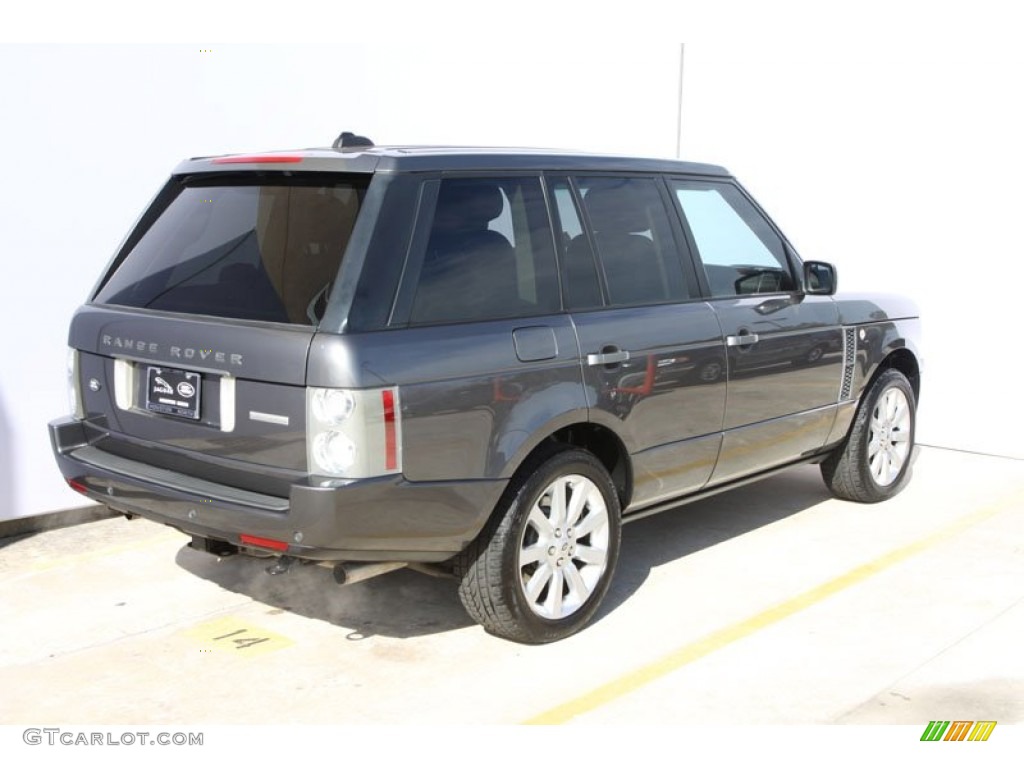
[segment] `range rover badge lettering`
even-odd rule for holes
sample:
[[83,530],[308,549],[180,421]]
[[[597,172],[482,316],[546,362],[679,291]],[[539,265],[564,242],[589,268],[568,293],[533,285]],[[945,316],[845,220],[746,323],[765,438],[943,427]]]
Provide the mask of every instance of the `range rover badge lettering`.
[[[196,348],[177,346],[172,345],[166,348],[166,355],[173,359],[208,361],[235,366],[243,366],[243,354],[226,352],[207,348]],[[103,334],[100,338],[101,346],[128,352],[142,353],[154,356],[160,355],[162,351],[160,343],[132,338]]]

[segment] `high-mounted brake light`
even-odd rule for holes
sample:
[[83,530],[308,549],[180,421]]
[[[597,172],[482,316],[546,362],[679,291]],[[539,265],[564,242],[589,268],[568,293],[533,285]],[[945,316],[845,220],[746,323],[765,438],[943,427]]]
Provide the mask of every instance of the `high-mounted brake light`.
[[215,164],[244,164],[267,163],[279,164],[282,163],[298,163],[303,160],[302,156],[294,155],[239,155],[233,156],[218,157],[211,161]]

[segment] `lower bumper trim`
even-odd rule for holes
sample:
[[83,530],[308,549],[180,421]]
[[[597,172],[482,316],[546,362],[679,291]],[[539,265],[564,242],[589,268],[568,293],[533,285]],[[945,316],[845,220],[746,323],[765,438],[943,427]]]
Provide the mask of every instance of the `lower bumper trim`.
[[207,481],[111,454],[92,446],[86,446],[70,451],[70,457],[89,467],[160,486],[181,493],[208,497],[211,501],[254,508],[277,513],[288,512],[289,499],[267,495]]

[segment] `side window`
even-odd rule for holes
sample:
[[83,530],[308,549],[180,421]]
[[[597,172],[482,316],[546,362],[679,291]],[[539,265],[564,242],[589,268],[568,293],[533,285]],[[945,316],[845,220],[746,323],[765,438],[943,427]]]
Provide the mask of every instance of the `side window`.
[[550,186],[556,217],[555,227],[556,241],[559,246],[567,309],[578,310],[599,307],[603,304],[600,285],[593,251],[584,232],[568,180],[564,178],[553,179]]
[[545,314],[559,311],[558,283],[551,235],[539,179],[535,177],[443,179],[441,183],[429,238],[412,305],[411,323],[420,324],[481,320]]
[[782,292],[794,290],[795,285],[782,241],[749,201],[734,187],[728,184],[674,181],[672,184],[693,237],[711,289],[712,296],[717,297]]
[[683,300],[696,295],[686,283],[671,226],[656,180],[650,178],[582,177],[577,180],[583,196],[583,202],[593,233],[606,282],[610,305],[616,306],[649,304]]

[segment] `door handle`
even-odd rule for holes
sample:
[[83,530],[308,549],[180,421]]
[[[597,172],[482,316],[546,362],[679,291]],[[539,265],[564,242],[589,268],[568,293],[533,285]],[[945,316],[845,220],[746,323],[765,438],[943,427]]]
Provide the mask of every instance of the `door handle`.
[[736,335],[726,337],[726,345],[729,347],[734,347],[751,345],[757,343],[759,339],[757,334],[747,332]]
[[618,350],[606,348],[602,353],[587,355],[587,364],[591,366],[602,365],[610,365],[625,362],[630,359],[630,353],[625,350]]

